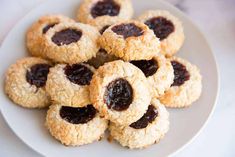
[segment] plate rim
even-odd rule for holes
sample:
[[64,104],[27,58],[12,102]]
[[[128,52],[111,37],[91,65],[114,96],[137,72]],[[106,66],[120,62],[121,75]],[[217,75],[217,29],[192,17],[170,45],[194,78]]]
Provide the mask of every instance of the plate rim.
[[[189,21],[192,25],[193,24],[197,31],[203,39],[208,47],[212,56],[212,58],[215,64],[215,69],[216,75],[215,79],[216,83],[216,89],[215,98],[213,102],[213,106],[208,116],[202,125],[197,132],[191,138],[191,139],[186,142],[180,147],[173,152],[169,154],[169,156],[173,156],[177,154],[183,150],[191,144],[201,133],[205,128],[211,119],[217,105],[221,86],[220,79],[221,81],[220,74],[218,63],[215,55],[208,41],[206,36],[197,24],[193,22],[190,17],[172,4],[170,2],[162,0],[156,0],[159,2],[174,10],[176,10],[178,14]],[[36,6],[30,9],[20,20],[16,22],[9,32],[7,33],[2,42],[0,48],[0,53],[2,53],[3,46],[9,37],[9,36],[16,28],[19,25],[29,16],[34,12],[34,10],[55,0],[46,0],[48,1],[43,1],[41,2]],[[23,142],[26,146],[38,154],[43,156],[47,156],[47,154],[45,154],[34,148],[30,145],[22,138],[21,139],[17,132],[13,129],[12,128],[4,114],[4,113],[0,104],[0,113],[1,113],[4,120],[10,129],[19,140]],[[1,92],[5,95],[5,94],[4,90],[3,88]],[[4,84],[3,87],[4,88]]]

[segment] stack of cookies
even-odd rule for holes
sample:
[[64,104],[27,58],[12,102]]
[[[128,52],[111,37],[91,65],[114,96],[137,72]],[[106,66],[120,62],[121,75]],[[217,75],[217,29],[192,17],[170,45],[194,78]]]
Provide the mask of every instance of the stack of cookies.
[[78,22],[62,15],[49,15],[41,17],[30,27],[26,35],[26,45],[28,50],[33,57],[27,57],[19,60],[7,70],[5,82],[5,91],[9,98],[22,107],[31,108],[44,108],[49,106],[46,118],[46,126],[51,134],[64,145],[73,146],[78,146],[94,142],[102,138],[107,127],[111,137],[116,140],[123,146],[131,148],[144,148],[157,142],[164,137],[169,128],[169,114],[165,107],[176,108],[188,107],[200,97],[202,85],[200,72],[196,66],[181,58],[174,56],[182,46],[184,41],[183,26],[179,20],[167,11],[161,10],[155,10],[147,11],[134,20],[132,19],[133,9],[131,0],[83,0],[78,8],[77,17]]

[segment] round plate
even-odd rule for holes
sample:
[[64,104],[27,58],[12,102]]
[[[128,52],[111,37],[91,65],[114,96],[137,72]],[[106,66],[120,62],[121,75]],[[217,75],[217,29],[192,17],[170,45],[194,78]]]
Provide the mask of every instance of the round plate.
[[[6,96],[2,89],[0,93],[1,110],[4,117],[8,124],[15,133],[21,139],[29,146],[36,151],[45,156],[55,156],[59,157],[66,156],[73,157],[77,156],[82,157],[100,156],[125,157],[141,157],[145,156],[152,157],[158,156],[159,157],[170,155],[178,151],[195,137],[206,123],[213,110],[217,96],[218,86],[218,75],[216,63],[212,52],[202,34],[194,24],[184,15],[180,11],[164,1],[154,0],[143,1],[137,0],[133,0],[134,7],[136,15],[138,15],[144,11],[150,9],[164,9],[169,11],[180,19],[183,23],[185,30],[186,39],[183,47],[177,55],[185,58],[195,64],[201,69],[201,73],[203,77],[203,90],[202,95],[198,101],[193,104],[190,108],[180,109],[169,109],[170,115],[170,129],[163,140],[159,141],[161,142],[143,150],[130,150],[120,146],[117,142],[110,143],[105,139],[99,142],[79,147],[65,147],[53,138],[49,134],[44,125],[46,110],[35,110],[25,109],[13,104]],[[37,7],[21,20],[8,35],[2,45],[0,56],[1,60],[0,74],[1,76],[1,89],[4,88],[4,73],[11,64],[15,63],[17,59],[27,56],[25,45],[25,34],[28,27],[42,15],[53,13],[60,13],[75,18],[76,10],[81,0],[55,0],[57,1],[49,0]]]

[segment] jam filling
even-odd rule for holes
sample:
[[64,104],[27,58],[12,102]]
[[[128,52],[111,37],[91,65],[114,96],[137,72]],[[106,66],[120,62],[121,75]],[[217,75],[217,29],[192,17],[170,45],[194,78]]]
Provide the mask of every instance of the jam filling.
[[93,75],[93,72],[87,67],[81,64],[74,64],[72,65],[68,65],[64,68],[65,74],[70,81],[76,84],[81,85],[89,85]]
[[96,115],[97,111],[92,105],[88,105],[85,107],[72,107],[62,106],[60,110],[60,114],[61,118],[65,120],[70,123],[75,124],[84,124],[88,122],[93,119]]
[[185,66],[180,63],[176,61],[171,61],[172,67],[173,65],[174,73],[174,81],[172,85],[170,86],[180,86],[184,84],[184,82],[190,79],[190,75]]
[[55,26],[56,24],[55,22],[54,24],[50,24],[44,27],[42,31],[44,35],[50,28],[51,28]]
[[107,25],[103,27],[100,31],[101,34],[103,34],[106,29],[110,27],[110,25]]
[[148,108],[147,112],[137,121],[131,124],[130,127],[137,129],[142,129],[147,127],[149,123],[153,122],[158,115],[158,110],[152,105],[151,104]]
[[154,75],[157,71],[158,69],[158,65],[157,61],[156,61],[152,59],[153,60],[145,60],[131,61],[131,63],[140,69],[145,75],[147,77]]
[[78,30],[72,29],[67,29],[63,30],[59,32],[57,32],[53,35],[52,40],[56,45],[60,46],[64,45],[68,45],[75,42],[79,41],[82,35],[82,32]]
[[161,40],[162,40],[168,37],[168,35],[172,33],[173,31],[174,33],[174,26],[172,22],[163,17],[156,17],[152,18],[146,21],[145,23],[149,28],[153,30],[156,36],[157,37]]
[[110,83],[109,84],[106,89],[104,96],[104,101],[110,110],[111,109],[118,111],[122,111],[127,110],[132,102],[133,98],[133,90],[131,86],[128,81],[122,78],[120,78],[115,80]]
[[129,37],[136,37],[140,36],[144,34],[144,31],[139,27],[132,23],[128,23],[130,24],[123,24],[117,25],[113,27],[112,26],[112,31],[119,35],[122,35],[125,39]]
[[47,76],[49,72],[49,67],[50,69],[51,65],[45,64],[37,64],[33,65],[29,70],[27,70],[26,74],[26,78],[27,82],[31,84],[31,85],[35,85],[38,88],[45,86],[47,80]]
[[116,16],[118,15],[120,10],[120,6],[113,0],[103,0],[99,1],[92,7],[91,12],[92,17],[95,18],[101,16],[107,15],[112,16]]

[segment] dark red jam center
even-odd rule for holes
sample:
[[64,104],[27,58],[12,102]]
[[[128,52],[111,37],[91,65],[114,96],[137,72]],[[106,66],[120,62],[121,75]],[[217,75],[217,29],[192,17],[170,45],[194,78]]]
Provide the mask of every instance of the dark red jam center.
[[111,26],[109,25],[107,25],[103,27],[100,31],[101,34],[103,34],[105,30],[109,27]]
[[145,60],[131,61],[132,65],[133,64],[141,70],[145,75],[147,77],[154,75],[157,71],[158,69],[158,65],[157,61],[156,61],[152,59],[153,60]]
[[99,1],[93,6],[91,10],[91,14],[93,17],[94,18],[101,16],[107,15],[112,16],[116,16],[118,15],[120,10],[120,6],[113,0],[101,0]]
[[82,35],[82,32],[74,29],[66,29],[64,30],[63,30],[59,32],[57,32],[53,35],[52,40],[56,45],[60,46],[64,45],[68,45],[75,42],[79,41]]
[[26,74],[26,78],[27,82],[31,84],[31,85],[35,85],[37,88],[45,86],[47,80],[47,76],[49,72],[49,69],[51,66],[47,64],[37,64],[33,65],[29,70],[27,70]]
[[147,127],[149,123],[153,122],[158,115],[158,112],[156,108],[152,105],[151,104],[148,108],[147,112],[137,121],[131,124],[130,127],[137,129],[142,129]]
[[140,36],[144,34],[144,32],[141,28],[137,26],[133,23],[128,23],[130,24],[123,24],[117,25],[113,27],[112,26],[112,31],[119,35],[122,35],[125,39],[129,37],[136,37]]
[[56,24],[55,22],[54,24],[50,24],[45,26],[42,31],[44,35],[50,28],[51,28],[55,26]]
[[71,65],[67,65],[64,69],[66,75],[69,80],[74,83],[80,85],[89,85],[93,75],[93,72],[87,67],[81,64],[75,64]]
[[61,118],[65,120],[70,123],[75,124],[84,124],[88,122],[94,118],[97,112],[97,110],[91,105],[89,105],[85,107],[72,107],[62,106],[60,110],[60,114]]
[[129,108],[130,104],[132,103],[133,97],[133,90],[131,86],[127,80],[120,78],[115,80],[110,83],[109,84],[106,89],[104,96],[104,101],[110,110],[111,109],[118,111],[123,111]]
[[145,24],[148,25],[149,28],[153,30],[156,36],[157,37],[161,40],[162,40],[168,37],[168,35],[172,33],[173,31],[174,33],[174,26],[172,22],[163,17],[155,17],[153,18],[152,18],[146,21]]
[[171,61],[172,67],[173,65],[174,73],[174,81],[172,85],[170,86],[180,86],[184,84],[184,82],[190,79],[190,75],[185,66],[180,63],[176,61]]

